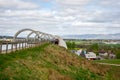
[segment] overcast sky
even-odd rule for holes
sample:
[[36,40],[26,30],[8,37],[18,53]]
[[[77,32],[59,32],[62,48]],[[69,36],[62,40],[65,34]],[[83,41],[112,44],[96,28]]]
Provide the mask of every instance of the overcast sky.
[[58,35],[78,34],[111,34],[120,33],[120,0],[0,0],[0,35],[13,35],[19,30],[25,28],[29,28],[40,31]]

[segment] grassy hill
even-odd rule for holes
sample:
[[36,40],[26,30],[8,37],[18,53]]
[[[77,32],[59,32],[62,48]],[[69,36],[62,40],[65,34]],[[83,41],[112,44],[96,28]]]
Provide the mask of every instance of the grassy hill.
[[114,68],[113,67],[101,65],[88,61],[76,55],[71,53],[67,50],[61,47],[51,44],[47,43],[40,46],[23,50],[17,51],[10,54],[8,54],[4,55],[0,54],[0,80],[102,80],[100,79],[107,80],[119,80],[119,73],[114,74],[116,75],[112,75],[116,70],[112,71],[110,70]]

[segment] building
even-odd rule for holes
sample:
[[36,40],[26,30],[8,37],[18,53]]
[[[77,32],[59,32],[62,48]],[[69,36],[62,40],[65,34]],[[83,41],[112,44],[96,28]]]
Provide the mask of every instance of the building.
[[81,54],[82,50],[83,49],[80,49],[75,52],[78,56]]
[[116,55],[110,51],[111,52],[106,53],[108,52],[100,52],[99,55],[101,58],[106,59],[115,59],[116,57]]
[[96,54],[93,52],[87,52],[89,53],[85,54],[85,58],[89,60],[95,60],[96,58]]
[[112,53],[110,53],[108,57],[110,58],[108,59],[115,59],[116,57],[116,55]]
[[83,50],[80,55],[81,56],[87,59],[88,60],[95,60],[96,58],[96,54],[93,52],[88,52],[85,50]]
[[99,56],[103,57],[107,57],[108,55],[108,53],[106,52],[101,52],[100,51]]
[[88,52],[85,50],[80,49],[78,50],[71,50],[71,52],[77,54],[79,56],[81,56],[87,59],[88,60],[95,60],[96,58],[96,54],[93,52]]

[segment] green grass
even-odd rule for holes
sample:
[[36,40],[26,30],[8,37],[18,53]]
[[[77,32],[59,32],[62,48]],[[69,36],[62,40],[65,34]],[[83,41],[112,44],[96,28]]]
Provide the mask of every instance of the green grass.
[[[114,80],[116,78],[111,75],[112,74],[117,70],[115,69],[111,72],[108,73],[109,66],[103,66],[95,64],[94,64],[91,62],[84,60],[86,59],[81,58],[78,56],[69,52],[69,51],[63,48],[56,45],[52,45],[48,43],[47,43],[40,46],[32,48],[22,50],[14,52],[10,54],[4,54],[6,55],[0,54],[0,80],[100,80],[104,79],[105,80],[109,80],[109,76],[110,77]],[[116,73],[114,76],[119,75],[119,73]],[[118,79],[119,76],[117,76]],[[112,69],[114,68],[109,68]]]
[[107,74],[106,78],[108,79],[106,80],[120,80],[120,67],[115,66],[111,66],[111,68]]
[[120,64],[120,59],[114,59],[112,60],[95,60],[95,62],[107,63],[114,64]]

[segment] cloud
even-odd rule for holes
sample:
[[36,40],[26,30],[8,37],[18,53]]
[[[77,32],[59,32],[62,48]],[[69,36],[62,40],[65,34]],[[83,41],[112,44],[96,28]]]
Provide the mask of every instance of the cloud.
[[[118,8],[120,5],[115,2],[119,0],[95,0],[97,1],[89,0],[41,0],[10,0],[0,0],[0,32],[1,30],[0,34],[8,34],[8,32],[9,30],[9,34],[13,34],[18,30],[24,28],[30,28],[41,31],[53,34],[63,35],[66,34],[98,34],[102,33],[106,34],[113,33],[119,33],[120,31],[120,12]],[[52,8],[49,8],[45,3],[49,4],[49,2],[52,6]],[[44,5],[41,9],[38,5],[40,4]],[[112,6],[112,2],[113,3],[117,4],[117,5]],[[46,8],[48,9],[44,8],[44,6],[48,7]],[[115,8],[110,8],[113,6],[113,7]],[[7,31],[5,30],[8,29]]]
[[118,0],[101,0],[101,4],[105,6],[114,7],[115,7],[119,6],[120,8],[120,1]]
[[42,10],[4,10],[1,14],[0,12],[0,16],[4,16],[17,17],[30,17],[35,16],[33,17],[37,16],[35,17],[42,16],[47,17],[51,16],[52,13],[48,11]]
[[31,2],[26,2],[22,0],[0,0],[0,8],[9,9],[33,9],[38,7],[38,5],[34,4]]
[[57,3],[63,6],[79,6],[87,4],[90,0],[55,0]]

